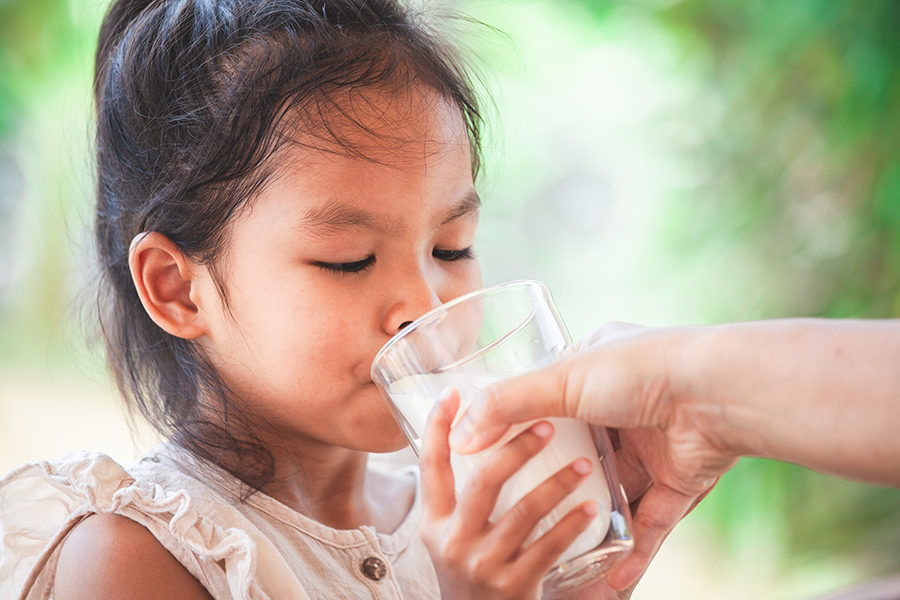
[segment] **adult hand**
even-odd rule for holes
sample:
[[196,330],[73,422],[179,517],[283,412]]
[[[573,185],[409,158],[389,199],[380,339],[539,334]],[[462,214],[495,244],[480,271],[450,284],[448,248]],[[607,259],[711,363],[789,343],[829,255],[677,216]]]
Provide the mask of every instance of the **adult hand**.
[[460,452],[473,452],[495,441],[511,423],[552,416],[568,416],[611,428],[628,498],[637,499],[634,514],[635,551],[608,577],[612,587],[624,588],[643,571],[669,531],[710,489],[739,456],[756,456],[788,461],[817,471],[878,484],[900,487],[900,437],[894,432],[900,419],[900,320],[784,319],[703,327],[652,330],[618,325],[603,328],[580,354],[545,369],[495,384],[473,405],[450,436],[451,445]]
[[895,431],[900,415],[900,320],[781,319],[705,327],[650,330],[618,325],[603,328],[582,353],[543,370],[507,380],[489,388],[482,399],[474,403],[450,436],[451,445],[460,452],[473,452],[490,444],[512,423],[552,416],[569,416],[614,429],[622,478],[629,498],[637,499],[634,514],[635,551],[609,577],[610,585],[622,589],[643,571],[669,531],[710,489],[739,456],[757,456],[787,461],[829,474],[900,488],[900,438]]
[[733,466],[738,458],[734,453],[706,435],[693,418],[693,413],[675,400],[669,374],[679,368],[682,330],[648,330],[634,326],[611,324],[595,332],[580,353],[545,369],[507,380],[490,387],[481,401],[474,403],[450,436],[451,446],[459,452],[473,452],[492,444],[513,423],[552,416],[568,416],[609,427],[621,479],[632,508],[635,545],[633,552],[606,578],[610,587],[620,590],[633,587],[670,531],[712,488],[721,474]]

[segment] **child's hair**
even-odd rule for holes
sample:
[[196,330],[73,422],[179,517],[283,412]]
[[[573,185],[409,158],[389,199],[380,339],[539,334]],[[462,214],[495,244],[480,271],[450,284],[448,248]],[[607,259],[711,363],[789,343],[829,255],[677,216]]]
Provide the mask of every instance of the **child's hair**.
[[[121,0],[111,6],[100,31],[94,86],[97,117],[96,149],[97,175],[96,240],[103,273],[99,306],[109,368],[130,409],[141,413],[159,431],[202,457],[225,466],[253,489],[262,488],[274,475],[273,457],[252,434],[231,393],[195,343],[164,333],[143,310],[129,272],[128,257],[131,242],[140,232],[153,231],[166,235],[186,256],[209,267],[227,307],[227,291],[218,268],[226,225],[273,174],[272,155],[291,138],[287,128],[297,126],[343,152],[363,156],[328,120],[333,114],[352,120],[336,95],[355,89],[378,88],[393,91],[425,85],[461,109],[471,146],[473,173],[478,171],[480,116],[470,81],[455,54],[426,26],[393,0]],[[222,404],[222,420],[203,418],[199,406],[210,399]]]

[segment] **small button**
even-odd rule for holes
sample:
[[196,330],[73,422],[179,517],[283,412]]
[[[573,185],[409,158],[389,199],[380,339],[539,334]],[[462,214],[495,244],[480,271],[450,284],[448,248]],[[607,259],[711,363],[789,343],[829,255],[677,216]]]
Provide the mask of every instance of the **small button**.
[[363,573],[366,577],[375,581],[379,581],[386,575],[387,569],[383,560],[375,556],[371,556],[363,560],[361,567]]

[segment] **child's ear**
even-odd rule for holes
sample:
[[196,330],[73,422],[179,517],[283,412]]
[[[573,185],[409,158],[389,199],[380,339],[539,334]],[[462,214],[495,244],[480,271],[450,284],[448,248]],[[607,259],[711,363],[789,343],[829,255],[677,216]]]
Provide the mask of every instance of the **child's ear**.
[[161,328],[172,335],[186,339],[195,339],[207,333],[207,328],[201,311],[196,301],[198,293],[198,278],[201,267],[194,263],[166,236],[157,232],[144,232],[135,237],[129,250],[129,264],[131,275],[141,301],[150,318]]

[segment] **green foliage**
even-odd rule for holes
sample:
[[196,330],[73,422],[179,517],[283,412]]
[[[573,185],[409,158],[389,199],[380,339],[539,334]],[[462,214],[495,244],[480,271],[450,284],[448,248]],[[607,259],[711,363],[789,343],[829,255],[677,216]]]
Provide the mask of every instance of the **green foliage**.
[[736,467],[724,475],[712,494],[696,509],[696,515],[720,542],[727,555],[766,553],[773,555],[783,571],[843,559],[862,577],[871,577],[900,570],[900,530],[895,525],[900,514],[900,491],[838,479],[789,464],[759,459],[742,459]]
[[[889,0],[866,3],[864,10],[854,2],[821,0],[726,2],[707,0],[690,0],[656,11],[652,17],[684,39],[686,48],[702,56],[709,88],[721,96],[719,116],[708,124],[708,147],[698,149],[697,159],[708,175],[697,210],[702,214],[693,233],[713,230],[751,248],[779,270],[779,290],[758,316],[815,315],[839,317],[897,317],[900,211],[897,165],[900,160],[900,111],[900,36],[895,35],[900,18],[900,4]],[[703,236],[687,235],[686,240],[703,240]]]
[[[735,306],[720,308],[719,319],[800,316],[889,318],[900,316],[900,109],[900,3],[890,0],[860,3],[837,0],[685,0],[673,3],[638,2],[622,8],[669,31],[691,64],[702,65],[699,103],[708,108],[707,118],[697,118],[702,142],[686,149],[702,178],[669,206],[667,229],[670,247],[682,260],[713,255],[730,245],[752,255],[765,274],[770,292],[749,316]],[[749,542],[779,553],[787,565],[835,556],[854,562],[867,575],[900,569],[900,492],[838,480],[781,463],[746,460],[723,478],[716,491],[698,509],[698,514],[712,524],[732,551]],[[613,2],[571,1],[591,8],[599,20],[608,20]],[[749,276],[760,280],[759,270]]]
[[82,28],[70,9],[70,2],[66,0],[7,0],[0,3],[0,139],[8,134],[23,113],[27,113],[28,105],[58,73],[72,67],[87,36],[92,34]]
[[74,294],[85,285],[81,272],[89,252],[84,241],[85,214],[90,199],[89,136],[91,67],[100,14],[106,8],[103,0],[7,0],[0,3],[0,363],[39,361],[71,363],[73,355],[80,356],[84,353]]

